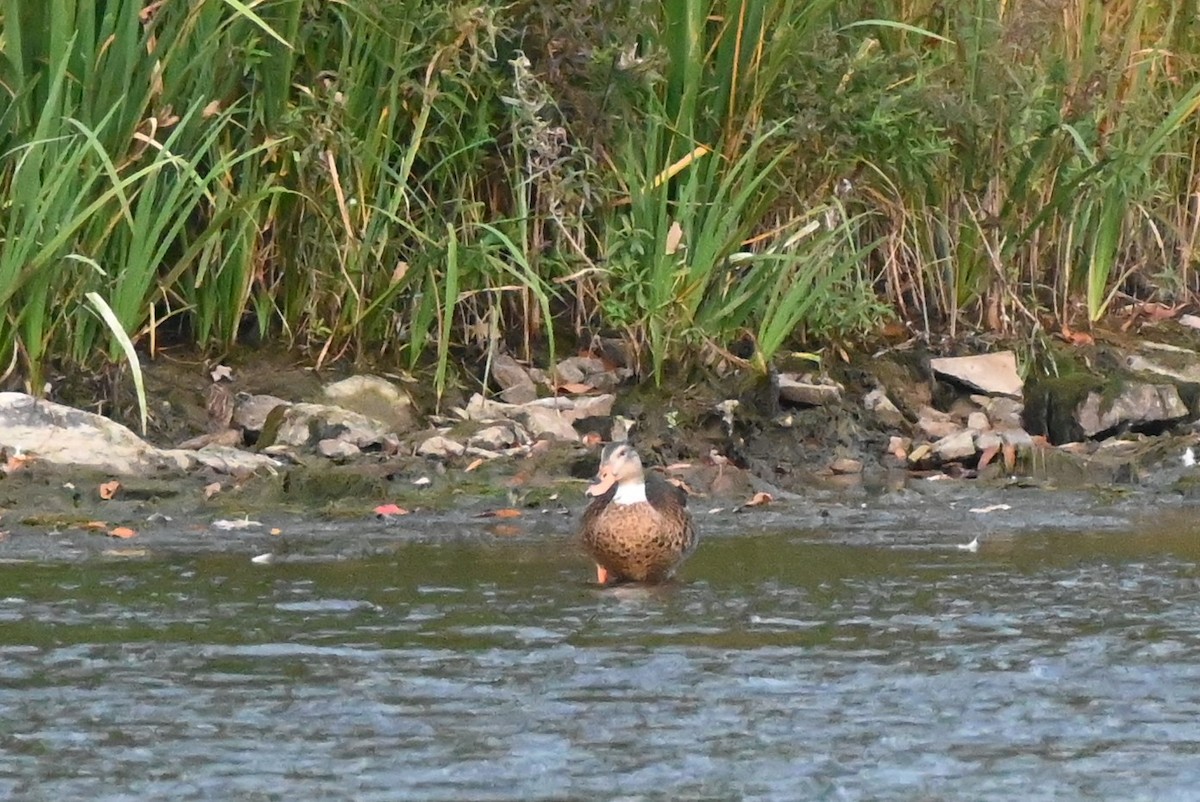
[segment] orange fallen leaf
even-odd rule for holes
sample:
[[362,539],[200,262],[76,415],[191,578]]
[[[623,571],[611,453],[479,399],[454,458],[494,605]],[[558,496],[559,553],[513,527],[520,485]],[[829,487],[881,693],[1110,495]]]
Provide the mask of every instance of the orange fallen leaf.
[[1093,336],[1085,332],[1074,331],[1064,324],[1062,327],[1061,334],[1064,340],[1076,346],[1085,345],[1093,345],[1095,341]]
[[115,480],[100,484],[98,489],[101,500],[111,500],[121,488],[121,483]]
[[1017,449],[1015,444],[1011,443],[1006,443],[1003,447],[1003,462],[1006,470],[1012,472],[1016,467]]
[[680,489],[686,494],[690,496],[696,496],[698,495],[696,491],[682,479],[675,477],[666,477],[667,481]]
[[985,449],[980,455],[977,466],[977,471],[983,471],[997,455],[1000,451],[1000,446],[994,445]]
[[771,494],[764,491],[760,491],[755,493],[749,501],[742,505],[744,507],[750,507],[766,505],[773,501],[773,497]]
[[206,500],[210,499],[222,490],[222,485],[218,482],[214,482],[204,486],[203,493]]
[[486,527],[486,531],[494,535],[504,537],[510,537],[522,534],[522,529],[518,526],[510,524],[494,524]]
[[465,468],[465,472],[471,472],[475,470],[481,466],[486,461],[482,458],[476,458]]
[[522,511],[512,508],[503,508],[496,510],[491,510],[480,513],[474,516],[480,518],[513,518],[522,516]]
[[410,511],[395,504],[384,504],[374,508],[375,514],[384,517],[408,515]]
[[96,520],[86,522],[81,527],[86,530],[99,531],[103,531],[108,529],[108,525],[107,522]]
[[108,531],[108,536],[123,539],[128,539],[136,536],[136,531],[127,527],[116,527]]

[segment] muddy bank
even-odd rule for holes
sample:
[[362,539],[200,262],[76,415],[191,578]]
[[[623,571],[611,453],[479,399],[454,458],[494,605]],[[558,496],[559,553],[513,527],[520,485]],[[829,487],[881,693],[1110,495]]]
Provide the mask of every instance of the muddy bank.
[[[935,352],[919,342],[884,343],[874,352],[816,363],[802,355],[783,358],[766,377],[727,364],[683,369],[662,387],[641,380],[615,347],[579,354],[542,369],[501,354],[464,369],[439,404],[420,377],[336,365],[319,373],[296,355],[251,352],[216,366],[197,357],[161,359],[148,364],[149,425],[145,439],[109,419],[138,420],[126,394],[94,416],[79,396],[73,406],[11,393],[0,395],[0,530],[23,539],[38,532],[80,546],[99,537],[102,552],[116,529],[133,531],[139,545],[159,541],[173,548],[217,532],[220,544],[259,537],[271,549],[271,532],[346,522],[380,532],[449,530],[474,536],[512,537],[545,530],[569,530],[602,442],[629,438],[650,463],[686,490],[699,517],[733,515],[728,526],[836,525],[838,515],[874,514],[886,529],[896,516],[943,506],[933,525],[966,531],[976,524],[961,508],[1010,506],[999,526],[1091,526],[1087,517],[1152,504],[1187,504],[1200,493],[1195,462],[1200,394],[1200,342],[1193,331],[1169,321],[1134,336],[1120,333],[1080,342],[1054,342],[1034,360],[993,342],[958,343]],[[259,520],[261,527],[236,528],[236,520]],[[60,400],[82,389],[63,385]],[[765,495],[765,506],[743,506]]]

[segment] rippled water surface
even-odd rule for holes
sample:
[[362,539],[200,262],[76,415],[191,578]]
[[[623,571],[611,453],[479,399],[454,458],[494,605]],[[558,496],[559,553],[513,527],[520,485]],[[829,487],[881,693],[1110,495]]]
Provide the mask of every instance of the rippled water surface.
[[881,534],[731,531],[710,535],[674,586],[599,590],[587,584],[588,568],[565,538],[545,532],[507,539],[451,534],[413,538],[394,528],[359,547],[291,554],[270,565],[250,564],[249,554],[168,553],[0,564],[0,797],[25,800],[770,799],[1200,799],[1200,539],[1185,515],[1100,533],[1023,531],[985,539],[977,553],[960,549],[962,533],[891,539]]

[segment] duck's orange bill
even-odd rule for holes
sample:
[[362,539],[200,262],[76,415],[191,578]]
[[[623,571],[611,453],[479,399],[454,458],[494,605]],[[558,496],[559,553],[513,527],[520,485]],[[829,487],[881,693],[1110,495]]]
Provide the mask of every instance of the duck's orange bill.
[[608,492],[608,491],[617,480],[616,476],[611,472],[606,469],[602,469],[599,474],[595,483],[589,486],[585,492],[589,496],[600,496]]

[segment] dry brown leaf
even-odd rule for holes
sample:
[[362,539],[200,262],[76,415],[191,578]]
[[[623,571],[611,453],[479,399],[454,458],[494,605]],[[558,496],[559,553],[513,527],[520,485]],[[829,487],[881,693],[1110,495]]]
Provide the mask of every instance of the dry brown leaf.
[[214,100],[206,104],[202,111],[202,119],[208,119],[217,115],[221,112],[222,105],[220,100]]
[[679,462],[666,466],[664,470],[668,472],[680,472],[691,468],[693,464],[686,462]]
[[1016,467],[1017,449],[1015,444],[1006,442],[1003,446],[1003,461],[1006,471],[1012,472]]
[[1093,336],[1085,332],[1074,331],[1064,324],[1061,331],[1063,339],[1075,346],[1086,345],[1094,345],[1095,341]]
[[108,536],[121,539],[128,539],[136,536],[136,531],[128,527],[118,526],[108,531]]
[[98,488],[99,495],[102,500],[111,500],[121,488],[121,483],[115,480],[100,484]]
[[477,469],[484,464],[485,460],[482,458],[476,458],[466,467],[464,472],[471,472]]
[[677,252],[683,240],[683,230],[681,226],[677,221],[673,221],[668,230],[665,243],[665,254],[671,255]]
[[697,496],[698,494],[695,490],[682,479],[675,477],[665,477],[667,481],[685,492],[688,496]]
[[222,490],[222,485],[218,482],[213,482],[203,487],[203,494],[206,500],[210,499]]
[[917,463],[932,453],[932,446],[926,443],[919,446],[912,451],[908,456],[908,461],[911,463]]
[[109,528],[107,522],[96,520],[86,522],[81,527],[86,530],[99,531],[105,531]]
[[405,261],[401,260],[397,262],[392,274],[391,281],[393,284],[397,283],[403,279],[409,270],[409,264]]
[[749,501],[742,505],[744,507],[752,507],[766,505],[773,501],[773,497],[771,494],[764,491],[759,491],[754,494]]
[[576,382],[570,382],[557,385],[557,390],[570,394],[577,395],[592,392],[596,389],[593,385]]
[[501,508],[503,509],[491,510],[480,513],[474,516],[480,518],[516,518],[522,515],[522,511],[512,508]]

